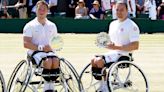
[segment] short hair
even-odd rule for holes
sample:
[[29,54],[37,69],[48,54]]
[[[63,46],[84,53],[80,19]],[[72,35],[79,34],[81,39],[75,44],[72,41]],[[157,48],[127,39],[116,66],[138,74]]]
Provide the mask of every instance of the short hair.
[[36,3],[36,7],[38,7],[39,4],[42,4],[46,6],[47,8],[48,9],[49,9],[48,4],[45,0],[40,0]]
[[128,9],[127,0],[117,0],[117,3],[115,4],[124,4],[125,5],[126,9]]

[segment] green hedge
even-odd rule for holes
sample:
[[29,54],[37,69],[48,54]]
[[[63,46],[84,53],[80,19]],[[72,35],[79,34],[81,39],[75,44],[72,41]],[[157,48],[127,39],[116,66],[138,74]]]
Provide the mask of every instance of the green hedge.
[[[91,20],[93,19],[83,20],[84,19],[75,20],[71,18],[60,17],[57,17],[53,18],[49,18],[52,22],[56,23],[57,27],[58,27],[58,31],[61,33],[97,33],[101,31],[107,31],[108,29],[108,27],[109,23],[113,20]],[[0,33],[22,33],[22,30],[24,26],[27,22],[31,20],[32,19],[0,19]],[[164,21],[160,20],[150,21],[152,20],[146,19],[133,19],[138,25],[141,31],[141,33],[149,33],[164,32]]]

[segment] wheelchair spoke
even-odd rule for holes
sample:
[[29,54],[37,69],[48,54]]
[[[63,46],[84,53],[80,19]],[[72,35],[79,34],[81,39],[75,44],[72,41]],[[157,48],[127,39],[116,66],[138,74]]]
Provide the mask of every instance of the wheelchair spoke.
[[[148,92],[148,87],[147,83],[148,84],[145,76],[139,67],[135,65],[132,63],[125,61],[123,62],[121,62],[116,64],[110,69],[110,73],[108,73],[108,77],[106,78],[108,78],[107,83],[108,81],[108,87],[110,88],[111,92]],[[128,67],[121,66],[121,69],[119,65],[119,64],[126,65],[128,65]],[[117,73],[116,71],[117,69]]]
[[26,89],[29,79],[31,70],[30,72],[30,68],[28,64],[25,60],[22,60],[16,67],[13,73],[12,74],[8,84],[9,89],[8,87],[8,92],[22,92]]
[[61,74],[60,74],[58,79],[59,81],[58,85],[55,86],[55,88],[60,92],[64,92],[62,91],[67,92],[80,92],[80,84],[78,80],[79,78],[77,77],[79,77],[76,71],[73,67],[69,62],[62,58],[61,60],[60,58],[60,64]]
[[4,78],[2,73],[0,69],[0,92],[6,92],[6,86]]
[[86,67],[84,69],[84,71],[83,69],[80,75],[80,79],[83,85],[83,91],[81,92],[94,92],[98,89],[100,85],[100,81],[96,80],[95,79],[92,74],[91,67],[91,65],[90,64],[86,65]]

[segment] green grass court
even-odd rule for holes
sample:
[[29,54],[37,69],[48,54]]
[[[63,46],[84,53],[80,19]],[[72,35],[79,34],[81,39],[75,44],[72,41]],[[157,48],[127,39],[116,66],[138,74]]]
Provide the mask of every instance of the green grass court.
[[[135,51],[134,56],[133,54],[134,59],[134,63],[141,67],[142,71],[143,70],[147,77],[150,85],[150,92],[164,92],[164,70],[163,72],[164,66],[164,34],[141,34],[140,37],[140,47],[138,51]],[[96,34],[61,34],[64,40],[64,46],[62,50],[57,52],[58,55],[67,59],[76,69],[79,75],[83,68],[83,67],[89,63],[91,58],[96,54],[100,54],[105,52],[109,50],[101,48],[96,47],[94,42],[95,40]],[[23,48],[22,34],[2,34],[1,32],[0,37],[0,69],[1,69],[7,84],[9,77],[15,67],[18,63],[20,61],[23,59],[26,59],[26,49]]]

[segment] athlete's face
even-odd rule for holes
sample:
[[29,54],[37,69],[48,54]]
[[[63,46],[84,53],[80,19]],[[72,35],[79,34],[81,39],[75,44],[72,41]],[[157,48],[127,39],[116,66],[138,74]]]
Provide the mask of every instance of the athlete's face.
[[38,17],[43,18],[45,18],[47,16],[48,10],[47,6],[41,3],[40,3],[37,8],[37,9],[36,13]]
[[121,21],[126,19],[128,15],[128,11],[125,4],[118,3],[117,5],[116,3],[116,14],[118,19],[121,20]]

